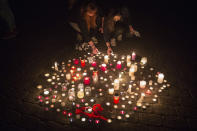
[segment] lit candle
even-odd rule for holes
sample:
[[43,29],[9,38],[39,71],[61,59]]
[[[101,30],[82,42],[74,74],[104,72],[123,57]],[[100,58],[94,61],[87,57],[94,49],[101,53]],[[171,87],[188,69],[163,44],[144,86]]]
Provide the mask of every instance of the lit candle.
[[85,67],[85,60],[81,60],[81,67]]
[[120,80],[116,79],[114,81],[114,90],[119,90],[119,81]]
[[81,90],[77,92],[77,97],[81,99],[82,98],[84,97],[84,92],[85,91]]
[[108,90],[110,95],[113,95],[114,91],[114,88],[109,88]]
[[89,85],[90,83],[90,77],[85,77],[84,79],[84,83],[85,85]]
[[130,67],[131,66],[131,62],[129,60],[127,63],[127,67]]
[[71,79],[71,74],[69,73],[66,74],[66,79],[69,80]]
[[141,93],[141,96],[137,102],[137,104],[136,104],[138,107],[142,106],[142,102],[144,98],[145,94],[143,93]]
[[131,61],[131,56],[129,55],[127,55],[127,63]]
[[147,62],[147,57],[142,57],[141,60],[140,64],[141,62],[141,65],[145,65]]
[[159,73],[157,81],[159,83],[163,83],[164,78],[164,74],[163,73]]
[[44,90],[44,95],[48,95],[49,94],[49,90],[45,89]]
[[119,97],[118,93],[115,93],[114,98],[114,104],[118,104],[119,102]]
[[56,61],[54,64],[55,66],[54,67],[57,72],[58,70],[58,63]]
[[110,56],[106,55],[104,57],[104,63],[106,63],[107,65],[109,58],[109,57]]
[[135,70],[134,66],[131,66],[129,70],[129,76],[135,75],[134,74]]
[[75,90],[76,89],[72,88],[70,89],[69,89],[68,93],[68,97],[69,101],[74,101],[75,99]]
[[95,84],[98,80],[98,71],[93,71],[93,76],[92,77]]
[[121,69],[122,68],[121,61],[118,61],[116,67],[117,69]]
[[135,60],[136,58],[136,53],[134,52],[132,52],[132,60]]
[[42,85],[38,85],[37,87],[38,89],[42,89]]
[[130,68],[134,68],[134,72],[137,72],[137,65],[136,64],[132,64],[130,67]]
[[146,87],[146,81],[142,80],[141,82],[140,80],[140,88],[142,88],[142,89]]
[[79,59],[74,59],[74,64],[78,65],[79,63]]
[[85,92],[86,96],[90,96],[91,90],[91,86],[90,88],[89,86],[85,88]]
[[148,89],[146,92],[146,94],[151,95],[151,91]]
[[94,60],[92,63],[93,68],[94,67],[98,66],[97,65],[97,64]]
[[107,67],[106,69],[106,64],[102,64],[101,66],[101,70],[104,71],[106,71]]

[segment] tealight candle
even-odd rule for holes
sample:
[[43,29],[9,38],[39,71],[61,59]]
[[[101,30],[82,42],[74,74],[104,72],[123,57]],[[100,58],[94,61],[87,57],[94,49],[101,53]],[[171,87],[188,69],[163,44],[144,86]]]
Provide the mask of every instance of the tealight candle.
[[121,116],[117,116],[117,119],[120,120],[123,118]]
[[109,58],[109,57],[110,56],[106,55],[104,57],[104,63],[106,63],[107,65]]
[[108,119],[107,122],[110,123],[113,121],[110,119]]
[[132,60],[135,60],[136,58],[136,53],[134,52],[132,52]]
[[117,69],[121,69],[122,68],[121,61],[118,61],[116,67]]
[[164,74],[163,73],[159,73],[158,77],[157,82],[161,84],[162,83],[163,83],[164,78]]
[[110,102],[107,102],[106,105],[109,106],[110,106]]
[[50,75],[51,74],[47,73],[46,72],[45,77],[49,77]]
[[146,86],[146,81],[142,80],[141,82],[140,80],[140,88],[144,89]]
[[120,80],[116,79],[114,81],[114,90],[119,90],[119,81]]
[[48,89],[47,91],[46,89],[44,92],[44,95],[48,95],[49,93]]
[[128,118],[131,116],[128,114],[126,114],[125,117]]
[[114,88],[109,88],[108,90],[110,95],[113,95],[114,91]]

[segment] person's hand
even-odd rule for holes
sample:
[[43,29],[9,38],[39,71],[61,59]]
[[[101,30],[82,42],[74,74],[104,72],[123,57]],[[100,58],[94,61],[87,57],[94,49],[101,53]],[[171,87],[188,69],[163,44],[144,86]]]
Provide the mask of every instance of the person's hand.
[[102,35],[104,31],[102,26],[101,28],[99,28],[100,33],[102,33]]
[[94,54],[98,54],[99,51],[98,50],[95,46],[93,49],[92,47],[92,53]]
[[113,51],[110,46],[109,48],[108,46],[107,53],[109,56]]

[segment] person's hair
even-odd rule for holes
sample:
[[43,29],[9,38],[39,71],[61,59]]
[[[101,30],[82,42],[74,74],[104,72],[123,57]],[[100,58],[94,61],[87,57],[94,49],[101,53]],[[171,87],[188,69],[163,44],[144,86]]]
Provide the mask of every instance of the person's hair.
[[106,17],[107,17],[106,21],[107,27],[110,32],[113,32],[115,28],[115,25],[114,16],[120,16],[121,20],[120,18],[120,22],[122,19],[121,11],[118,9],[110,9],[110,10]]
[[[84,7],[81,8],[81,15],[86,22],[88,30],[89,32],[91,27],[92,28],[95,29],[97,25],[96,26],[97,11],[98,9],[95,3],[91,2],[87,3]],[[88,17],[87,12],[95,12],[95,15],[93,16],[89,16]]]

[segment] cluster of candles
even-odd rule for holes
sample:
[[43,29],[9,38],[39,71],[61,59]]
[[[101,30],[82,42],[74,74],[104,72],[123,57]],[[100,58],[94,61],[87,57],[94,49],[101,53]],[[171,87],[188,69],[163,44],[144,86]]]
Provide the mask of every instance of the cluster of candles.
[[[114,99],[111,101],[107,101],[106,106],[116,109],[124,109],[117,113],[116,116],[118,120],[130,117],[128,110],[129,110],[127,105],[133,105],[133,111],[137,111],[140,106],[143,110],[144,109],[149,106],[149,103],[144,103],[144,100],[151,95],[153,95],[152,102],[157,102],[158,97],[157,93],[161,93],[163,89],[170,86],[164,78],[164,73],[158,73],[155,78],[149,80],[138,78],[140,70],[144,71],[143,70],[147,62],[147,57],[142,57],[138,65],[135,52],[134,51],[131,55],[123,56],[122,55],[121,60],[117,60],[117,55],[113,54],[110,58],[108,55],[100,54],[93,57],[88,57],[84,54],[84,59],[79,58],[68,61],[67,68],[64,62],[62,64],[62,68],[56,61],[52,67],[52,68],[56,73],[52,74],[46,73],[45,77],[49,78],[46,80],[55,88],[44,88],[44,90],[42,85],[38,85],[37,88],[41,90],[43,89],[43,96],[40,94],[38,98],[40,102],[45,102],[46,106],[50,104],[50,108],[54,108],[56,102],[60,102],[63,108],[66,104],[66,103],[70,103],[77,108],[84,106],[90,106],[96,102],[95,97],[102,96]],[[63,113],[66,117],[66,114],[70,119],[74,113],[67,113],[64,109]],[[161,86],[155,94],[155,86]],[[88,119],[82,116],[81,121],[83,122]],[[109,123],[113,122],[110,117],[107,121]],[[80,119],[80,115],[78,113],[75,118]],[[98,124],[100,122],[97,118],[94,122]],[[123,80],[123,76],[128,76],[129,79],[124,79]],[[92,112],[92,108],[88,108],[88,112]],[[97,90],[96,86],[99,89],[96,93],[92,90]],[[121,96],[126,92],[127,96]],[[62,109],[57,108],[58,113]],[[111,74],[117,74],[118,72],[118,77]],[[99,60],[94,60],[96,56]],[[122,87],[128,87],[126,90]],[[50,109],[47,106],[46,110]],[[151,67],[150,70],[154,70]],[[59,91],[59,87],[62,89]],[[86,101],[87,97],[89,101]],[[74,121],[71,118],[70,121]],[[127,82],[122,82],[124,80]],[[156,82],[153,80],[156,79]],[[78,100],[80,100],[80,104]]]

